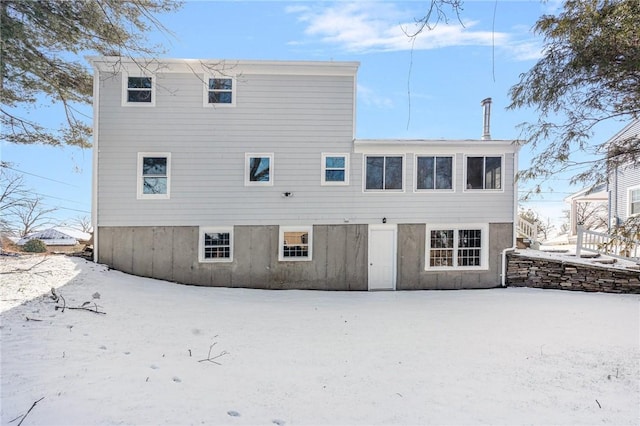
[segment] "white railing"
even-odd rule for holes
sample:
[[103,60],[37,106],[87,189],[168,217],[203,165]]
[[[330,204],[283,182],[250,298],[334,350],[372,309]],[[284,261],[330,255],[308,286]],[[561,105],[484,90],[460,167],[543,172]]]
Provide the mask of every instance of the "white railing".
[[632,260],[638,260],[640,256],[640,241],[630,239],[619,236],[613,236],[606,233],[597,232],[584,229],[582,225],[577,226],[576,256],[580,257],[582,251],[602,254],[619,259]]
[[538,230],[537,223],[532,223],[518,216],[517,230],[519,234],[529,239],[533,242],[537,241]]

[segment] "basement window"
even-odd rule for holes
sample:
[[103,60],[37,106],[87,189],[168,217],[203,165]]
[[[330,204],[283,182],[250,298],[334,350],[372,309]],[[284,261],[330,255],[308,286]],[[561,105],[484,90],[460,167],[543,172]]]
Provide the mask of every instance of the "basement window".
[[312,260],[312,240],[313,230],[312,226],[304,226],[302,227],[280,227],[279,234],[279,261],[308,261]]
[[426,234],[426,270],[443,269],[488,269],[488,225],[466,225],[464,226],[441,226],[427,227]]
[[199,262],[231,262],[233,259],[233,227],[201,227],[199,234]]

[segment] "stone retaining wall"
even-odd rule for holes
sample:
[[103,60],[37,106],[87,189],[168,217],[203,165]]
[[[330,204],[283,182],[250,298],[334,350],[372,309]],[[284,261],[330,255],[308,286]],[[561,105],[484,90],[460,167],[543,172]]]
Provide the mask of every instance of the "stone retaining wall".
[[586,291],[597,291],[615,293],[633,293],[640,294],[640,270],[628,270],[597,265],[589,265],[576,262],[556,260],[527,256],[521,253],[512,253],[507,255],[507,286]]

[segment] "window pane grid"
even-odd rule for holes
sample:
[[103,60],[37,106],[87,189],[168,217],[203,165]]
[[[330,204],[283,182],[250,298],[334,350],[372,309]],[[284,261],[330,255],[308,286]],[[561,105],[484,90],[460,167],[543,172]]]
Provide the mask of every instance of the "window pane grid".
[[448,230],[430,230],[429,266],[434,267],[477,267],[481,266],[482,252],[482,230],[478,229],[466,229],[454,231],[452,228]]
[[210,78],[208,88],[208,103],[218,103],[229,104],[233,103],[233,80],[230,78]]
[[283,257],[288,258],[305,258],[309,256],[309,244],[308,246],[309,236],[308,232],[284,232],[283,251]]
[[152,90],[152,77],[128,77],[127,88],[127,102],[151,102]]
[[370,190],[403,190],[403,157],[366,156],[366,178],[365,189]]
[[452,157],[424,157],[420,156],[417,160],[417,184],[416,188],[420,190],[449,189],[453,189],[452,180]]

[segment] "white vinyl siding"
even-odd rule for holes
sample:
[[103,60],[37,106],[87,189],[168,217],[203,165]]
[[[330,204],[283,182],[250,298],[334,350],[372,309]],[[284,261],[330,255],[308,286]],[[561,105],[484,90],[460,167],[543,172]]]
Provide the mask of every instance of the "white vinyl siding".
[[[187,72],[157,75],[156,108],[121,108],[121,78],[98,77],[99,95],[97,99],[99,147],[97,169],[98,204],[97,223],[101,226],[200,226],[211,222],[217,226],[286,224],[291,225],[361,223],[378,223],[385,216],[389,223],[413,223],[457,221],[462,222],[513,222],[513,181],[514,149],[509,141],[479,141],[475,144],[466,141],[426,142],[418,146],[406,146],[400,141],[381,148],[353,139],[354,76],[286,75],[244,73],[237,81],[236,108],[202,108],[203,76]],[[364,191],[364,155],[403,156],[403,186],[414,187],[415,155],[454,156],[454,191],[432,191],[428,195],[411,191]],[[137,152],[171,152],[170,198],[159,204],[136,202]],[[503,156],[504,191],[474,191],[463,193],[464,155]],[[245,153],[273,153],[276,172],[272,186],[245,186]],[[321,185],[323,153],[349,154],[348,185]],[[294,197],[282,197],[285,192],[292,192]]]

